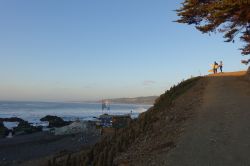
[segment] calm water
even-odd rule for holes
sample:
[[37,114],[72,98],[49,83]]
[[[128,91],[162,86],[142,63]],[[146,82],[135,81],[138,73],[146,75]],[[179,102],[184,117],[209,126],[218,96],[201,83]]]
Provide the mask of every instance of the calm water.
[[[83,120],[90,120],[94,117],[98,116],[102,114],[101,103],[68,103],[46,102],[0,102],[0,118],[13,117],[18,117],[28,121],[32,123],[39,123],[40,121],[39,119],[47,115],[53,115],[61,117],[65,120],[74,120],[78,119]],[[118,104],[111,104],[111,109],[109,112],[105,111],[104,113],[117,114],[126,114],[132,112],[132,117],[137,117],[141,113],[147,110],[151,106],[147,105],[140,105]]]

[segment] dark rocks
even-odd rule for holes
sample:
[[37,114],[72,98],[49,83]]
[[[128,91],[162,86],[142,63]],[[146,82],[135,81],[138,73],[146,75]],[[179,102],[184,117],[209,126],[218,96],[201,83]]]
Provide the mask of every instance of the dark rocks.
[[5,137],[5,135],[8,130],[4,125],[3,122],[0,122],[0,138]]
[[[15,132],[15,135],[26,134],[28,134],[36,132],[42,131],[42,127],[41,126],[35,127],[31,125],[31,124],[24,120],[20,118],[14,117],[10,117],[12,118],[0,118],[0,138],[1,136],[3,137],[7,135],[10,131],[14,134]],[[13,128],[13,130],[10,130],[5,127],[4,128],[3,122],[17,122],[19,123],[18,126]]]
[[20,122],[18,123],[23,122],[24,122],[24,120],[20,118],[14,117],[10,117],[12,118],[0,118],[0,122],[5,122],[3,121],[10,122]]
[[31,125],[26,121],[23,121],[19,122],[18,126],[14,128],[14,132],[17,134],[30,134],[36,132],[42,131],[42,127],[41,126],[35,127]]
[[65,121],[61,118],[56,116],[54,116],[48,115],[40,119],[40,121],[45,121],[49,122],[49,126],[47,126],[51,128],[54,127],[61,127],[66,126],[70,124],[71,124],[71,122]]

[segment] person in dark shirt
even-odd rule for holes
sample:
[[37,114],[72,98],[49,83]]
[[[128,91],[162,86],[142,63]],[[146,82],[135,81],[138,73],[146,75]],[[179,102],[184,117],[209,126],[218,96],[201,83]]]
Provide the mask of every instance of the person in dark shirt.
[[217,72],[218,66],[218,64],[215,60],[213,68],[214,74],[218,73]]
[[219,66],[221,74],[223,71],[223,63],[224,62],[220,61],[220,65]]

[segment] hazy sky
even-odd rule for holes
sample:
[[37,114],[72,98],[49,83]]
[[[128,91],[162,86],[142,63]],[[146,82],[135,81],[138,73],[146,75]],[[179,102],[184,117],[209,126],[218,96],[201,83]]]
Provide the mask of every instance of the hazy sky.
[[181,0],[76,0],[42,0],[38,1],[30,0],[6,0],[0,2],[0,100],[54,100],[58,101],[73,100],[91,100],[105,98],[146,96],[151,95],[159,95],[176,83],[193,75],[206,74],[209,69],[209,65],[216,61],[223,60],[227,71],[247,69],[240,64],[241,56],[238,48],[241,43],[232,44],[224,43],[220,35],[203,35],[190,26],[178,24],[173,22],[177,17],[173,10],[179,7]]

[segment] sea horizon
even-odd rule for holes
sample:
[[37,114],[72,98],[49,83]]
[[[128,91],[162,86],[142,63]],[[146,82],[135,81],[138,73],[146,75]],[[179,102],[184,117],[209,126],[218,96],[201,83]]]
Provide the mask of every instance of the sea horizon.
[[[110,111],[104,110],[103,111],[100,103],[95,102],[56,102],[52,101],[48,102],[42,101],[0,101],[0,118],[8,118],[15,117],[20,118],[29,122],[30,123],[39,125],[41,122],[39,120],[47,115],[57,116],[67,121],[84,120],[92,120],[97,117],[104,113],[119,115],[126,114],[130,114],[134,118],[138,117],[139,114],[146,111],[152,105],[135,104],[113,103],[112,102]],[[131,113],[132,110],[132,115]]]

